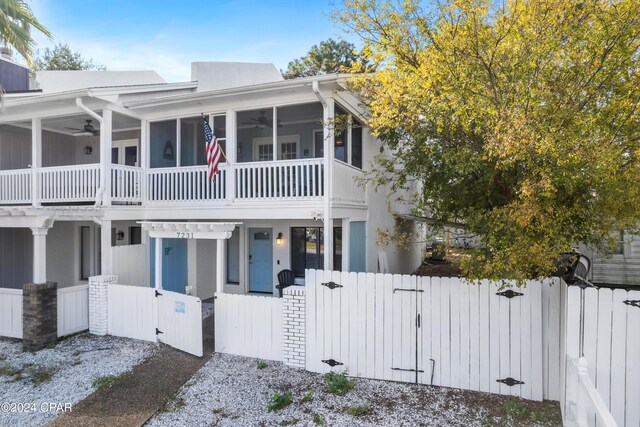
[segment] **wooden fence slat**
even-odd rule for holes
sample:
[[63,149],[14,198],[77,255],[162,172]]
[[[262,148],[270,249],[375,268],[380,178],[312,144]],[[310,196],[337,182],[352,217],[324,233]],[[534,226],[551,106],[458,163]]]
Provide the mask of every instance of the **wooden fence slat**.
[[[613,309],[612,328],[613,332],[612,339],[611,378],[611,389],[619,391],[626,389],[626,356],[625,351],[620,351],[626,347],[625,342],[627,334],[627,311],[623,301],[627,299],[627,292],[621,289],[614,289],[613,293],[612,303]],[[625,400],[620,398],[611,398],[610,411],[614,418],[620,423],[625,418],[624,414],[625,410]],[[638,364],[638,361],[633,362]]]
[[[627,338],[626,336],[627,350],[626,359],[627,363],[626,368],[626,401],[627,405],[626,409],[625,426],[629,427],[636,426],[640,426],[640,327],[640,308],[637,307],[627,306]],[[640,291],[628,292],[627,300],[640,300]]]

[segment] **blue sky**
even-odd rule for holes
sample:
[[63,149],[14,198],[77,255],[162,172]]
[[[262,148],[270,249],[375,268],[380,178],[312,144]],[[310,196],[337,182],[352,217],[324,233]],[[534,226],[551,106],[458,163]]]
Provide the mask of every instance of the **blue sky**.
[[36,33],[39,48],[51,47],[58,42],[66,42],[75,50],[112,70],[130,70],[153,69],[168,81],[190,81],[190,62],[195,61],[225,61],[270,62],[283,70],[290,60],[303,56],[311,46],[330,37],[337,39],[342,37],[354,43],[354,37],[346,34],[328,18],[334,8],[330,0],[306,1],[261,1],[245,0],[227,1],[111,0],[107,1],[87,0],[30,0],[34,15],[55,35],[53,42]]

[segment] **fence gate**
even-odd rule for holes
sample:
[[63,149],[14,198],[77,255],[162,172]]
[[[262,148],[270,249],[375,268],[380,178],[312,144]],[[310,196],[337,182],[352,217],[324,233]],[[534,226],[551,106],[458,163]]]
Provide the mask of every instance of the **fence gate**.
[[469,284],[458,278],[438,278],[366,273],[348,273],[308,270],[306,277],[307,321],[307,369],[317,372],[346,369],[350,375],[363,377],[443,386],[519,396],[530,399],[543,400],[542,370],[542,290],[539,282],[530,282],[526,288],[502,291],[496,284],[485,282],[478,285]]
[[202,330],[201,302],[199,298],[178,293],[150,288],[108,284],[108,334],[155,342],[159,341],[178,349],[201,357],[203,353]]

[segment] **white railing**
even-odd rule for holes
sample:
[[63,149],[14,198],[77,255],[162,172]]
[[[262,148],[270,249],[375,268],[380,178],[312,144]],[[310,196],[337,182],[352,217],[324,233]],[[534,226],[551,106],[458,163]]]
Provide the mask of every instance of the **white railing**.
[[236,181],[236,199],[274,199],[319,198],[323,196],[323,176],[324,170],[322,158],[310,160],[290,160],[271,162],[261,162],[239,163],[234,166]]
[[115,164],[111,164],[111,197],[112,201],[121,202],[136,202],[140,203],[143,199],[142,194],[143,170],[137,167]]
[[0,204],[18,204],[31,203],[31,181],[32,169],[19,169],[15,170],[0,171]]
[[221,164],[219,173],[215,177],[213,181],[208,178],[208,172],[206,164],[205,166],[180,167],[172,168],[156,168],[147,170],[147,200],[152,203],[179,202],[185,202],[209,200],[222,200],[226,198],[226,192],[227,166]]
[[587,427],[593,425],[593,414],[597,419],[600,426],[607,427],[617,427],[617,424],[604,401],[596,389],[588,373],[588,366],[586,358],[582,357],[580,358],[569,358],[567,366],[567,379],[566,390],[567,408],[569,413],[565,420],[565,424],[571,426]]
[[362,170],[335,159],[334,166],[333,193],[332,199],[335,201],[359,204],[363,205],[366,204],[366,193],[360,185],[359,181],[363,176]]
[[56,167],[49,167],[43,168],[38,171],[38,175],[40,187],[40,201],[45,203],[58,202],[91,202],[95,201],[97,192],[100,186],[100,164],[89,164],[87,165],[79,165]]

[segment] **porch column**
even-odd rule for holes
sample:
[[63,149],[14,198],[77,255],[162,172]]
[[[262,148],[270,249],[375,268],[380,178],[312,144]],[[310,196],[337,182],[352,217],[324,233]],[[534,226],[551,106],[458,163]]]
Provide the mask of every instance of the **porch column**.
[[224,292],[224,286],[226,279],[225,275],[226,265],[226,240],[222,239],[217,239],[216,256],[216,293],[220,293],[220,294]]
[[100,130],[100,139],[101,145],[100,150],[101,154],[100,158],[101,168],[101,181],[103,189],[102,200],[104,205],[111,205],[111,159],[112,137],[112,111],[108,109],[103,109],[103,120],[102,127]]
[[101,225],[101,275],[110,275],[112,272],[112,266],[111,257],[112,253],[111,248],[111,237],[112,220],[102,220]]
[[162,270],[163,264],[162,243],[163,239],[156,236],[155,241],[155,276],[154,287],[157,289],[162,289],[162,274],[163,268]]
[[231,201],[236,198],[236,179],[234,167],[237,163],[237,136],[236,115],[234,110],[230,109],[226,111],[226,137],[227,135],[225,152],[229,165],[229,169],[227,170],[226,189],[226,198]]
[[31,228],[33,236],[33,283],[38,284],[46,283],[46,264],[47,260],[46,247],[46,238],[49,228],[43,227],[35,227]]
[[147,190],[148,192],[146,172],[149,167],[149,162],[150,158],[149,153],[150,149],[149,138],[149,122],[146,120],[141,120],[140,154],[138,166],[142,168],[142,182],[140,183],[140,187],[143,204],[147,201]]
[[31,131],[32,135],[32,150],[31,169],[32,167],[31,176],[31,197],[33,206],[40,206],[40,200],[38,180],[38,176],[39,170],[42,166],[42,133],[41,118],[32,118],[32,127]]
[[334,152],[333,131],[335,124],[331,122],[334,118],[335,108],[335,103],[333,98],[327,98],[323,110],[323,119],[325,124],[323,133],[324,141],[324,167],[325,171],[324,176],[324,216],[324,269],[329,270],[333,269],[333,225],[331,207],[331,198],[333,194],[333,180]]

